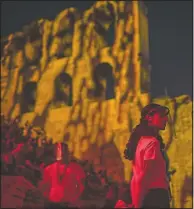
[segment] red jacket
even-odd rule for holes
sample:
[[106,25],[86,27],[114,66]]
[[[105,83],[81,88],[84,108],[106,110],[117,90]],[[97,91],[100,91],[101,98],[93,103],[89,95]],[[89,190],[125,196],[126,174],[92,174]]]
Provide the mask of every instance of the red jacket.
[[70,162],[68,165],[60,163],[59,161],[56,162],[46,167],[44,170],[43,178],[39,185],[39,187],[42,192],[44,197],[48,200],[52,202],[63,202],[74,203],[79,200],[80,197],[84,189],[84,185],[85,173],[83,169],[79,164],[74,162]]

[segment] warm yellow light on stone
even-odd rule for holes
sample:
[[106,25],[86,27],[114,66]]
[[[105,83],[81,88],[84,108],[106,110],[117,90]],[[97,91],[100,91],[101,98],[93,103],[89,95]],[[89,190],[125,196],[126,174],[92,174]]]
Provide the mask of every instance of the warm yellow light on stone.
[[[124,179],[129,182],[131,175],[131,163],[123,158],[123,152],[132,130],[139,122],[141,109],[150,102],[149,90],[143,88],[142,79],[149,87],[150,77],[148,30],[148,20],[140,6],[139,1],[97,1],[92,7],[83,13],[74,8],[64,9],[53,21],[42,19],[38,22],[40,33],[32,42],[24,32],[20,32],[20,37],[24,37],[27,41],[17,49],[14,37],[18,36],[18,32],[7,37],[7,41],[3,49],[3,54],[1,58],[1,110],[7,116],[14,117],[22,112],[18,96],[22,96],[23,86],[30,81],[37,82],[36,97],[34,112],[29,112],[22,115],[21,126],[27,121],[33,123],[36,117],[43,117],[44,119],[41,125],[45,130],[47,135],[53,138],[54,143],[65,140],[69,147],[71,154],[79,160],[88,156],[95,165],[95,169],[100,169],[100,156],[102,152],[101,148],[106,145],[114,146],[119,154],[114,165],[105,167],[110,175],[119,182]],[[173,177],[173,195],[175,199],[175,207],[181,207],[181,193],[184,189],[184,180],[187,176],[191,179],[192,161],[192,101],[185,95],[175,98],[156,98],[152,101],[168,106],[170,110],[176,137],[173,133],[172,127],[168,125],[166,130],[162,134],[168,146],[168,150],[171,166],[177,169],[177,173]],[[109,86],[103,77],[99,80],[104,89],[101,97],[95,97],[91,92],[98,86],[93,79],[95,67],[102,62],[109,63],[112,67],[112,73],[114,80],[113,90],[115,95],[110,99],[105,98],[105,92]],[[54,102],[56,91],[55,81],[61,73],[66,73],[72,80],[72,106],[62,103],[58,108]],[[112,23],[115,31],[113,44],[107,43],[106,32]],[[101,12],[107,17],[107,21],[103,21],[100,15],[98,24],[95,19],[96,11]],[[110,148],[108,148],[107,161],[114,157]],[[139,56],[140,51],[146,60],[147,64],[143,64]],[[191,197],[184,207],[191,207]],[[64,83],[69,89],[68,83]],[[114,170],[118,165],[117,172]],[[91,156],[86,154],[92,152]],[[123,168],[118,166],[123,165]]]

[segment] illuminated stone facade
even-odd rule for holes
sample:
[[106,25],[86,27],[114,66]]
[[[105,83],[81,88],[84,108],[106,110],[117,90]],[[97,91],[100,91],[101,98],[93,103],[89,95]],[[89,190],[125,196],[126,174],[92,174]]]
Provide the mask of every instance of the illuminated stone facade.
[[[81,12],[74,8],[70,8],[63,11],[52,21],[42,19],[24,27],[22,31],[11,35],[1,40],[2,49],[1,66],[1,109],[4,114],[10,117],[22,115],[20,124],[24,124],[27,120],[35,125],[44,128],[48,136],[57,141],[66,141],[73,155],[80,159],[88,159],[93,162],[97,170],[103,167],[107,169],[109,175],[118,182],[130,180],[131,172],[131,164],[123,158],[123,150],[133,127],[138,123],[142,107],[150,102],[149,93],[150,76],[148,30],[148,24],[145,7],[137,1],[130,2],[98,1],[88,10]],[[184,179],[187,178],[187,183],[191,179],[192,161],[191,155],[192,139],[192,102],[186,95],[179,98],[169,99],[156,99],[158,104],[167,102],[172,112],[173,123],[177,133],[176,137],[172,135],[172,125],[168,124],[167,130],[163,133],[168,144],[168,152],[172,166],[178,170],[173,179],[173,185],[176,207],[181,207]],[[185,206],[191,207],[191,198],[186,194],[189,199]],[[182,149],[187,152],[178,151]]]

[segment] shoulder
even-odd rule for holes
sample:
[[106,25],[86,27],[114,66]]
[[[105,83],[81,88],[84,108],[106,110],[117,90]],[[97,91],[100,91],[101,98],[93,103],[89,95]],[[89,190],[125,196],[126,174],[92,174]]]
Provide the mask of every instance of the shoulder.
[[56,166],[56,162],[53,163],[45,166],[44,171],[46,171],[46,172],[51,170]]
[[68,167],[77,169],[82,170],[83,169],[81,165],[79,163],[75,162],[70,162],[68,166]]
[[139,145],[138,145],[140,149],[148,149],[152,147],[157,147],[159,146],[159,142],[155,137],[151,136],[142,136],[140,139]]
[[72,173],[73,172],[75,171],[78,175],[85,175],[85,172],[83,168],[79,163],[75,162],[70,162],[68,166],[68,167]]

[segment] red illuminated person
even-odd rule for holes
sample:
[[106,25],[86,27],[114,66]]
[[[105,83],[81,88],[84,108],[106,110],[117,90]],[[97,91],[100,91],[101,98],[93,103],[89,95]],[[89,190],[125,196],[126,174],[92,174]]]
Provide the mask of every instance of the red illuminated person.
[[47,203],[47,207],[57,207],[59,208],[64,206],[64,204],[67,205],[74,205],[74,206],[78,205],[79,200],[84,189],[85,172],[79,164],[75,162],[70,162],[69,157],[68,148],[66,144],[62,143],[58,143],[54,145],[54,147],[55,161],[51,164],[46,167],[45,167],[42,181],[40,182],[39,187],[42,192],[45,199]]
[[135,127],[130,137],[129,141],[127,145],[124,153],[126,158],[132,162],[133,174],[131,182],[131,192],[133,207],[138,208],[142,207],[148,208],[152,207],[157,208],[170,208],[169,199],[169,190],[168,192],[169,184],[167,176],[168,162],[165,153],[165,147],[162,138],[159,133],[160,130],[164,130],[166,126],[168,120],[169,108],[156,104],[150,104],[142,109],[140,124]]

